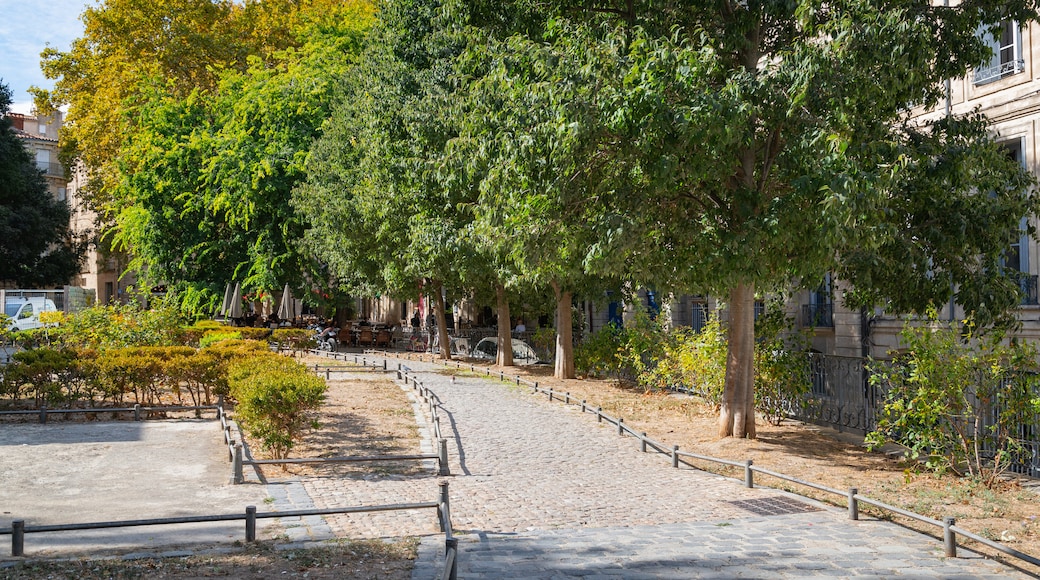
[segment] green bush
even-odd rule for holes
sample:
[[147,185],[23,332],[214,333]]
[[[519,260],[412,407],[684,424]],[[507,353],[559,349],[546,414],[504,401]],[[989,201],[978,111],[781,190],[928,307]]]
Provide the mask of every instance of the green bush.
[[699,332],[689,328],[680,328],[673,332],[670,340],[665,344],[664,353],[657,367],[650,372],[651,376],[643,380],[665,387],[683,385],[695,391],[716,409],[720,406],[725,379],[727,347],[725,331],[720,322],[716,318],[708,321]]
[[275,355],[232,362],[227,375],[230,393],[236,402],[236,418],[240,420],[248,433],[259,440],[262,447],[277,458],[285,458],[306,429],[318,427],[310,413],[319,408],[324,400],[327,387],[324,381],[296,362]]
[[279,350],[305,351],[316,347],[316,343],[313,332],[307,329],[287,328],[280,328],[273,331],[270,339],[278,346]]
[[66,345],[87,347],[97,349],[120,348],[134,346],[167,346],[178,344],[182,319],[177,311],[164,306],[144,311],[136,305],[98,305],[80,311],[68,317],[67,321],[60,327],[62,339]]
[[793,406],[800,404],[811,388],[811,377],[810,360],[808,356],[810,341],[806,335],[793,329],[794,321],[785,317],[780,304],[763,312],[755,323],[756,340],[755,351],[755,397],[756,407],[771,424],[778,425],[794,410]]
[[892,440],[908,448],[910,457],[923,460],[932,470],[976,477],[991,486],[1006,469],[1014,455],[1023,451],[1017,438],[1020,431],[1034,432],[1040,427],[1036,419],[1040,404],[1037,398],[1036,349],[1030,345],[1006,343],[1000,335],[975,336],[970,322],[965,323],[966,333],[958,326],[942,323],[934,311],[922,326],[905,325],[900,337],[907,350],[896,364],[874,363],[870,365],[871,384],[888,392],[876,428],[866,439],[874,447]]
[[50,407],[63,405],[68,399],[65,386],[74,377],[76,356],[74,352],[49,348],[38,348],[18,352],[13,355],[14,361],[5,367],[3,385],[3,394],[13,402],[17,402],[24,398],[31,398],[35,407],[46,406]]
[[623,368],[623,364],[619,354],[621,343],[621,330],[614,326],[608,326],[585,338],[575,349],[574,355],[576,372],[582,376],[619,379]]
[[199,342],[200,348],[205,348],[216,343],[228,340],[241,340],[244,338],[242,333],[236,330],[232,330],[225,327],[225,328],[209,330],[205,331]]

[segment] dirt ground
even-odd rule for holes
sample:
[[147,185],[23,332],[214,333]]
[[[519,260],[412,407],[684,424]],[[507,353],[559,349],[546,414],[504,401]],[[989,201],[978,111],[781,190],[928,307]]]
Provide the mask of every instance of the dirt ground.
[[[1031,555],[1040,555],[1040,500],[1033,480],[1010,480],[994,491],[969,480],[936,476],[910,463],[875,452],[825,429],[789,421],[777,427],[759,419],[757,440],[717,439],[715,411],[696,398],[658,393],[649,394],[604,380],[554,380],[551,367],[515,367],[504,370],[511,378],[519,375],[586,401],[667,445],[679,445],[682,450],[732,460],[752,459],[756,465],[838,489],[857,487],[860,493],[934,518],[955,517],[958,525]],[[244,579],[278,577],[408,579],[418,544],[411,538],[395,543],[353,542],[304,551],[279,551],[264,543],[233,554],[125,562],[111,561],[31,564],[19,569],[0,571],[7,578],[77,577],[82,578],[231,578]],[[328,399],[319,419],[323,425],[292,452],[293,457],[418,452],[418,436],[411,407],[403,390],[380,377],[375,380],[331,381]],[[340,477],[377,477],[387,474],[406,475],[419,466],[404,464],[376,469],[366,464],[328,468],[295,467],[287,472],[268,468],[264,475],[273,478],[288,475],[326,475]],[[844,499],[757,474],[755,483],[788,490],[842,506]],[[1038,569],[960,538],[962,545],[1036,574]],[[939,530],[896,517],[898,522],[938,538]],[[726,474],[718,465],[706,463],[697,467]],[[861,504],[861,510],[874,516],[888,517]]]

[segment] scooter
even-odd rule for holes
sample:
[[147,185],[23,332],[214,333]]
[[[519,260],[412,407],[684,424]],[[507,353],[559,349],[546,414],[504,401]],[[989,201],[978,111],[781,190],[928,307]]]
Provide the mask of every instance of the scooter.
[[323,328],[319,326],[315,329],[318,331],[315,336],[315,341],[317,342],[318,350],[334,352],[338,350],[338,329],[333,326]]

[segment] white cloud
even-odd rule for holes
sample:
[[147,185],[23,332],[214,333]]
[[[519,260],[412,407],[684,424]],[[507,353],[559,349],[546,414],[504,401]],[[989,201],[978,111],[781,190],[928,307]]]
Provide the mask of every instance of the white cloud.
[[85,7],[97,3],[85,0],[0,0],[0,13],[3,17],[0,21],[0,79],[11,89],[13,99],[17,107],[16,112],[28,112],[20,109],[26,106],[31,107],[31,97],[26,90],[33,85],[48,88],[52,87],[52,82],[44,77],[40,69],[40,52],[49,45],[58,50],[68,50],[73,40],[82,34],[83,26],[79,18]]

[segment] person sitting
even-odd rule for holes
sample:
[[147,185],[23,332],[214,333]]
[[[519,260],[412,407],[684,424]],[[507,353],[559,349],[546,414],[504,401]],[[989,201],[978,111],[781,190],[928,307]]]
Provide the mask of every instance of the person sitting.
[[517,324],[515,328],[514,332],[518,334],[522,333],[526,331],[526,328],[522,319],[517,319]]

